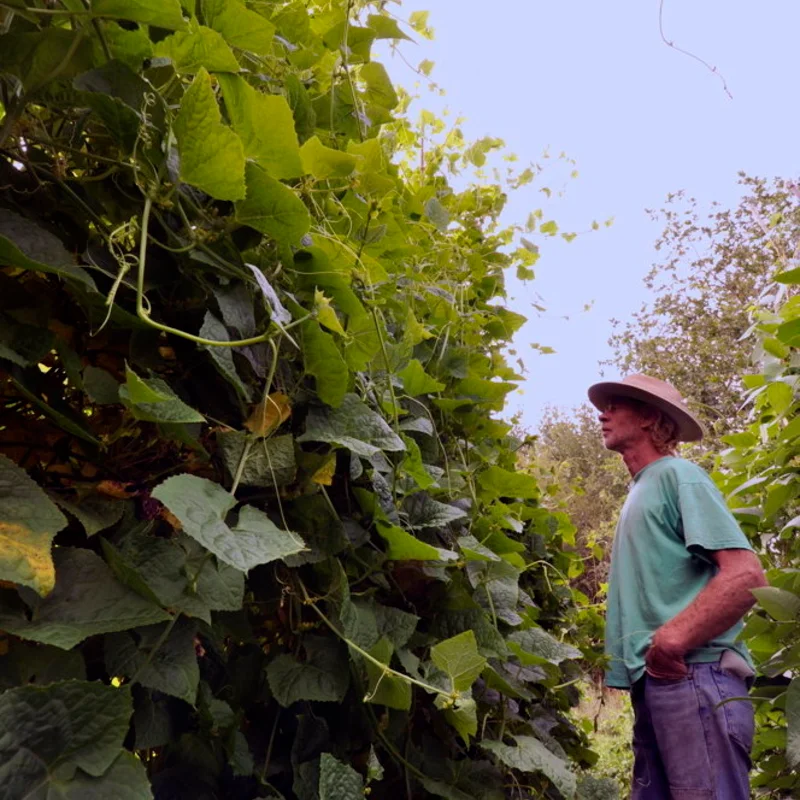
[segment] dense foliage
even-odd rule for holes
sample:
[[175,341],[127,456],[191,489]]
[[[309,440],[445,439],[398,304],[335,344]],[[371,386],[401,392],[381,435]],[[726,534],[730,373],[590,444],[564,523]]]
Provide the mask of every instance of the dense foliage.
[[[459,134],[427,141],[403,115],[404,102],[371,52],[375,42],[427,34],[425,14],[402,27],[379,0],[181,0],[7,0],[0,5],[0,244],[2,407],[0,426],[0,618],[5,654],[0,661],[0,779],[5,797],[230,798],[444,798],[573,797],[577,787],[572,765],[592,762],[585,737],[564,714],[575,701],[579,650],[561,641],[572,600],[568,586],[574,531],[566,516],[543,508],[535,479],[517,471],[510,427],[494,417],[519,379],[501,353],[524,319],[504,308],[503,270],[514,265],[529,278],[536,245],[514,249],[514,230],[498,226],[507,186],[450,187],[446,173],[482,163],[496,139],[466,145]],[[531,176],[524,171],[508,179],[512,188]]]

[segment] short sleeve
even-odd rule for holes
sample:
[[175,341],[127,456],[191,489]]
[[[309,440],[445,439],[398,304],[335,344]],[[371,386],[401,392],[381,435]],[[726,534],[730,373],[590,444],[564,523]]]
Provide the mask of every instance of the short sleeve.
[[687,550],[697,555],[703,555],[703,551],[711,551],[727,549],[753,549],[725,503],[724,498],[708,477],[706,480],[678,483],[678,498],[682,527]]

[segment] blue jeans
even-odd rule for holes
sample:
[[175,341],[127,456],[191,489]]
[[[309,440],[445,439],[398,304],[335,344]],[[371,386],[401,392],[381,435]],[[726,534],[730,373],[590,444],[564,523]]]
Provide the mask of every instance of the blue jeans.
[[726,698],[747,696],[749,689],[746,681],[714,663],[689,665],[688,677],[677,680],[662,680],[646,675],[632,687],[631,696],[635,717],[633,736],[634,764],[631,800],[749,800],[749,771],[754,729],[754,709],[749,701],[734,701],[718,706]]

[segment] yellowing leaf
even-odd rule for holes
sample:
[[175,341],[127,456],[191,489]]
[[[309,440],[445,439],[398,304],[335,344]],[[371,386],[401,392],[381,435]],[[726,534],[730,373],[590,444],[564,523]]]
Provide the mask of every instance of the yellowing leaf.
[[315,471],[310,480],[319,485],[328,486],[332,485],[336,467],[336,453],[331,453],[321,467]]
[[67,520],[39,486],[20,468],[4,455],[0,455],[0,579],[7,580],[30,587],[43,596],[51,592],[55,584],[55,569],[51,554],[51,545],[54,535],[67,524]]
[[288,397],[284,393],[276,392],[266,397],[256,406],[248,419],[244,422],[244,426],[258,437],[265,437],[271,433],[291,416],[291,408]]
[[338,334],[345,336],[345,332],[331,304],[330,298],[326,298],[323,292],[317,289],[315,292],[314,301],[317,320],[320,324]]

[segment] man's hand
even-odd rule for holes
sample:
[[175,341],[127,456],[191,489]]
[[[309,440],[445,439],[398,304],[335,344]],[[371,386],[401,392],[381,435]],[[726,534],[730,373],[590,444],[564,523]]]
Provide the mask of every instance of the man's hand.
[[645,655],[646,672],[653,678],[667,680],[677,680],[686,677],[688,669],[684,661],[684,657],[687,650],[670,632],[667,626],[663,626],[654,633],[650,647]]

